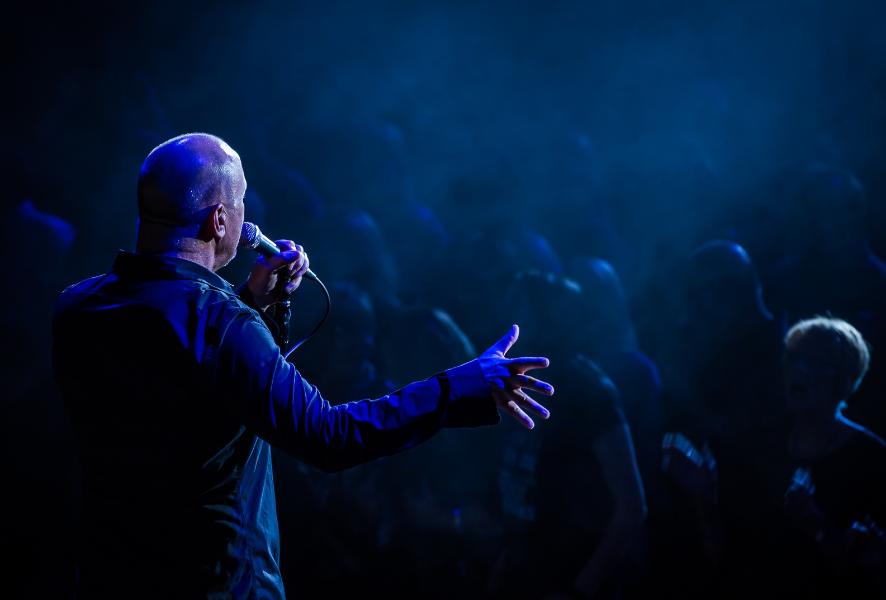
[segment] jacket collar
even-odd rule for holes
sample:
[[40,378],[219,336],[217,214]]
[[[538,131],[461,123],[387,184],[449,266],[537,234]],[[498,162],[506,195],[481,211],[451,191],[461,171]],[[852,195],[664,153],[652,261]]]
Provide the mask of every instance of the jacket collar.
[[143,280],[162,279],[176,279],[201,281],[210,285],[228,292],[235,293],[230,283],[215,273],[196,263],[185,259],[174,257],[136,253],[120,250],[115,259],[111,271],[122,278]]

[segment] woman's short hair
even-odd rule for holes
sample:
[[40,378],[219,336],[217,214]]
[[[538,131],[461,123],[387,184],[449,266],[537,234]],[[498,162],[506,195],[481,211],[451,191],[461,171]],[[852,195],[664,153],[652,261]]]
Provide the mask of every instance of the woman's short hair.
[[834,368],[842,384],[841,388],[846,396],[854,392],[860,385],[869,367],[870,359],[870,350],[861,333],[848,322],[837,318],[820,316],[800,321],[790,328],[784,339],[786,356],[806,351],[811,351],[827,359],[829,367]]

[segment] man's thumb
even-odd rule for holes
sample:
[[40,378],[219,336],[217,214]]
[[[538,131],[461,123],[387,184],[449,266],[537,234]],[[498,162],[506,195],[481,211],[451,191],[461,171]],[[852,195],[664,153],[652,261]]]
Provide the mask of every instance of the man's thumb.
[[515,323],[509,331],[499,340],[488,349],[487,354],[496,353],[506,354],[517,340],[519,336],[519,326]]

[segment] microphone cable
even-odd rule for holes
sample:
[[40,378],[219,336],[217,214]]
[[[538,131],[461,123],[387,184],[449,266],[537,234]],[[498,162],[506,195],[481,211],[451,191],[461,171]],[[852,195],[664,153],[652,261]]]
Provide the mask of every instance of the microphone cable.
[[[313,337],[325,323],[331,311],[331,296],[325,284],[316,276],[312,277],[305,275],[305,278],[315,282],[320,287],[324,294],[326,302],[325,310],[323,315],[309,333],[297,341],[287,350],[283,353],[284,359],[288,360],[291,354],[312,337]],[[288,298],[285,302],[286,310],[291,310],[290,300]]]
[[[267,257],[276,255],[281,251],[275,242],[263,235],[259,227],[253,223],[244,220],[241,229],[241,233],[237,248],[249,249]],[[328,290],[324,283],[319,279],[313,271],[308,270],[301,276],[313,281],[320,286],[325,296],[326,306],[323,316],[308,334],[296,342],[287,350],[283,353],[284,359],[288,360],[291,354],[308,340],[324,325],[331,311],[331,298]],[[291,313],[291,303],[288,297],[280,303],[285,307],[287,316],[283,322],[288,330]]]

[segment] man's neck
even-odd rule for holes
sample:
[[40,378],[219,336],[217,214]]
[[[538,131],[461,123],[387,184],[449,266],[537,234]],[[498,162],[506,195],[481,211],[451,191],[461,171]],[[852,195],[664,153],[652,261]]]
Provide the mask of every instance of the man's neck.
[[170,251],[158,253],[158,255],[182,259],[195,263],[211,271],[215,271],[215,256],[204,252],[193,252],[177,250],[173,251]]
[[151,222],[140,220],[137,233],[136,250],[139,253],[178,258],[195,263],[211,271],[215,272],[220,266],[217,261],[215,240],[206,240],[193,237],[190,232],[175,232]]
[[138,239],[136,246],[136,252],[143,254],[149,254],[159,256],[178,258],[195,263],[213,272],[216,270],[216,257],[212,247],[204,242],[197,240],[179,240],[178,248],[171,248],[169,244],[152,244],[142,239]]

